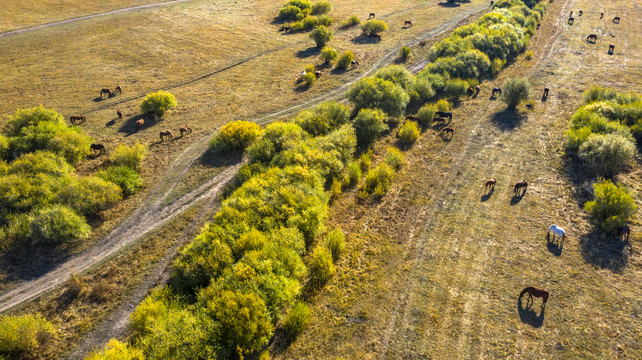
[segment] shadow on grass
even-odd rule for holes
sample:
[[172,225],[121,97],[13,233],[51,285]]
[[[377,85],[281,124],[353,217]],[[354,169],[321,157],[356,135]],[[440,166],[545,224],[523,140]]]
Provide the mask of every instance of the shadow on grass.
[[525,190],[523,193],[519,194],[520,193],[513,195],[513,197],[511,198],[510,205],[513,206],[519,203],[523,198],[526,192]]
[[127,137],[139,131],[136,124],[137,121],[143,119],[144,121],[144,125],[142,130],[149,127],[154,126],[158,123],[160,119],[155,116],[151,115],[145,115],[139,114],[134,116],[127,118],[129,119],[124,120],[122,124],[118,130],[119,133],[124,133]]
[[484,193],[481,197],[480,201],[483,202],[484,202],[490,199],[490,198],[494,192],[494,187],[492,187],[488,193]]
[[558,240],[553,239],[552,240],[549,232],[547,235],[547,248],[549,252],[550,252],[555,256],[561,256],[563,249],[564,241],[565,240],[560,237],[556,237],[555,235],[552,236]]
[[316,47],[310,47],[304,50],[297,51],[296,56],[300,58],[306,58],[314,56],[318,56],[320,53],[320,49]]
[[595,227],[591,232],[580,237],[579,242],[582,256],[587,262],[616,273],[620,272],[626,267],[628,263],[630,244],[629,240],[619,240],[612,236],[605,234]]
[[527,299],[525,306],[522,306],[522,298],[518,299],[517,307],[520,318],[522,322],[530,325],[536,328],[540,328],[543,324],[545,313],[545,305],[541,306],[540,314],[538,316],[536,312],[532,307],[534,301],[531,297]]
[[352,39],[352,43],[359,44],[373,44],[377,43],[381,41],[380,39],[362,34],[360,34],[360,35]]
[[437,4],[438,6],[450,8],[459,7],[461,6],[458,3],[454,2],[441,2]]
[[[70,257],[70,251],[63,246],[58,247],[54,246],[32,246],[22,243],[13,245],[6,253],[0,255],[0,261],[4,269],[4,275],[3,282],[24,281],[28,281],[39,277],[49,272],[65,261]],[[66,245],[71,248],[73,244]]]
[[506,108],[494,114],[491,119],[492,123],[499,128],[503,130],[507,130],[512,131],[521,124],[525,117],[519,111]]

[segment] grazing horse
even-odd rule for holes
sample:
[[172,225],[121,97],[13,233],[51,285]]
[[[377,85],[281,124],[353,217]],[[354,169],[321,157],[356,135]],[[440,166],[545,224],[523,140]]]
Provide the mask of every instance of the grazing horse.
[[117,109],[117,115],[120,120],[122,120],[123,114],[121,110],[122,109]]
[[497,182],[496,178],[492,178],[492,179],[487,180],[485,184],[485,191],[490,188],[493,189],[494,189]]
[[117,85],[113,93],[114,95],[117,91],[120,94],[122,94],[122,88],[118,85]]
[[381,40],[381,36],[382,35],[378,34],[374,33],[376,34],[370,34],[370,38],[371,36],[372,38],[377,40]]
[[539,30],[540,28],[540,23],[538,22],[536,26],[536,29]]
[[603,18],[604,13],[602,11],[600,14],[600,19],[604,19]]
[[574,18],[572,17],[571,16],[568,20],[568,24],[571,25],[574,23]]
[[107,88],[103,88],[100,92],[100,97],[102,98],[105,93],[108,96],[106,97],[110,97],[112,96],[112,92],[108,89]]
[[90,147],[91,150],[95,152],[98,151],[101,153],[105,151],[105,146],[101,144],[91,144]]
[[583,11],[581,10],[579,10],[578,15],[578,16],[582,16],[583,15]]
[[290,26],[286,26],[284,27],[285,33],[286,35],[290,30],[291,29]]
[[416,121],[414,122],[419,122],[422,120],[419,117],[411,115],[408,115],[404,118],[407,120]]
[[445,125],[445,124],[447,120],[446,118],[442,117],[435,117],[434,119],[433,117],[433,122],[437,122],[441,123]]
[[356,60],[353,60],[352,59],[351,64],[352,67],[360,65],[358,64],[360,63]]
[[515,194],[519,194],[519,189],[524,188],[523,194],[526,192],[528,184],[525,180],[520,180],[522,181],[517,182],[515,186],[514,187],[514,192]]
[[550,294],[548,291],[542,288],[533,287],[529,286],[524,289],[520,294],[519,299],[520,299],[526,294],[530,295],[529,296],[529,300],[533,301],[532,300],[533,296],[543,298],[543,301],[542,306],[544,306],[545,305]]
[[322,74],[322,72],[320,71],[315,71],[315,73],[314,73],[317,78],[321,76]]
[[375,18],[375,14],[373,11],[371,14],[370,12],[368,19]]
[[446,134],[450,134],[451,139],[454,135],[454,129],[449,127],[447,127],[442,130],[442,133],[448,135]]
[[496,87],[492,89],[492,93],[491,96],[494,97],[497,92],[501,97],[502,91],[500,87]]
[[406,20],[404,24],[404,26],[413,26],[413,23],[411,22],[412,21]]
[[184,134],[188,134],[192,133],[192,129],[188,126],[190,125],[186,125],[182,127],[180,127],[179,131],[180,129],[181,138]]
[[547,237],[550,235],[551,229],[553,232],[553,240],[555,240],[555,236],[556,236],[560,237],[562,241],[564,241],[566,234],[565,230],[562,228],[554,224],[553,224],[548,228]]
[[86,122],[86,118],[83,113],[79,115],[75,115],[70,117],[70,121],[72,125],[79,125],[85,122]]
[[481,89],[479,85],[478,84],[475,88],[475,95],[478,95],[479,94]]
[[421,47],[425,47],[426,43],[425,41],[421,41],[419,44]]
[[452,112],[447,112],[437,111],[435,114],[440,117],[446,117],[450,119],[448,120],[452,120]]
[[597,39],[597,35],[595,34],[591,34],[587,37],[586,41],[590,43],[595,43]]
[[544,88],[543,96],[544,98],[548,97],[549,93],[549,88],[547,87]]
[[136,127],[137,131],[143,128],[144,126],[144,119],[140,119],[136,121]]
[[617,238],[620,239],[624,240],[628,240],[630,235],[630,228],[628,225],[624,225],[622,226],[618,226],[616,230],[617,232]]
[[160,137],[161,141],[165,139],[165,138],[172,139],[173,139],[173,134],[170,130],[160,131]]
[[614,50],[614,45],[610,44],[612,45],[609,45],[609,49],[608,52],[609,54],[613,54]]
[[467,94],[469,97],[473,95],[474,94],[474,90],[473,87],[469,87],[467,90]]
[[620,17],[614,17],[613,22],[614,23],[618,23],[619,25],[620,21]]

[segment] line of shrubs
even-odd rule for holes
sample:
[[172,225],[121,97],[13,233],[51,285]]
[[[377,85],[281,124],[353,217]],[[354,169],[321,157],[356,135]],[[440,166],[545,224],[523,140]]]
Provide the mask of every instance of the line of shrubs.
[[4,248],[15,244],[28,245],[56,245],[88,237],[91,229],[86,220],[85,216],[95,216],[101,211],[111,207],[121,200],[122,196],[131,194],[142,184],[135,168],[145,155],[145,147],[138,144],[133,147],[120,146],[110,157],[112,165],[93,176],[81,176],[76,174],[73,165],[79,162],[89,154],[92,140],[76,127],[67,127],[62,115],[53,110],[40,106],[29,109],[19,110],[9,118],[0,136],[0,246]]

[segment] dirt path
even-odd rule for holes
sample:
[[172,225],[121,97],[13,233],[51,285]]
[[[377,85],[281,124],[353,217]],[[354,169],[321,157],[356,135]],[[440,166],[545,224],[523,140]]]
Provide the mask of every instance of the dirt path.
[[78,17],[74,18],[50,23],[28,27],[26,28],[0,33],[0,38],[32,31],[53,27],[89,19],[121,13],[163,6],[186,2],[191,0],[175,0],[161,3],[143,5],[119,9],[101,13]]
[[[229,168],[203,185],[170,204],[165,205],[164,201],[180,181],[195,161],[206,151],[208,137],[204,137],[182,152],[168,169],[165,176],[156,186],[142,206],[108,235],[87,251],[72,258],[41,277],[21,284],[14,289],[0,296],[0,313],[31,299],[63,283],[74,273],[81,273],[100,263],[127,246],[134,243],[146,234],[170,220],[195,203],[207,197],[208,190],[217,185],[226,183],[234,174],[240,164]],[[313,105],[342,96],[352,84],[395,60],[400,46],[413,46],[420,42],[437,36],[451,29],[467,17],[489,8],[485,5],[464,12],[418,38],[397,47],[381,58],[359,77],[331,91],[316,98],[268,115],[256,120],[260,124],[266,123]]]

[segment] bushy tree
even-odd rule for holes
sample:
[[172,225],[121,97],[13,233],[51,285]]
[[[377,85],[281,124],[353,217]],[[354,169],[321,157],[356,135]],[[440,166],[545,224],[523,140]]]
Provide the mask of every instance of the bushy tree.
[[255,141],[246,149],[251,162],[257,162],[270,163],[273,157],[278,153],[284,150],[295,147],[307,136],[304,131],[298,124],[281,122],[277,121],[270,124],[266,127],[260,138]]
[[313,15],[321,15],[329,13],[331,11],[332,7],[331,3],[326,1],[319,1],[317,2],[312,4],[310,10],[310,14]]
[[338,62],[337,60],[336,68],[339,69],[346,70],[351,64],[354,59],[354,55],[352,51],[348,50],[340,56]]
[[30,223],[30,236],[33,242],[37,244],[49,244],[56,245],[78,239],[84,239],[88,237],[91,231],[91,228],[83,217],[77,214],[71,209],[62,205],[54,205],[37,210],[33,216]]
[[249,146],[260,136],[262,132],[261,127],[257,124],[252,122],[239,120],[230,122],[224,125],[214,137],[210,141],[210,147],[214,150],[218,152],[244,151]]
[[277,18],[282,21],[297,21],[302,19],[309,13],[311,6],[311,2],[307,0],[291,0],[285,3],[279,11]]
[[318,48],[322,48],[324,46],[332,39],[333,35],[333,31],[329,29],[324,25],[320,25],[310,33],[310,38],[314,40]]
[[0,161],[4,160],[8,160],[10,155],[10,146],[8,138],[0,134]]
[[503,83],[502,90],[502,99],[508,106],[508,108],[514,110],[521,101],[528,99],[532,91],[532,87],[526,78],[509,78]]
[[324,47],[321,51],[320,57],[322,61],[323,60],[324,64],[328,64],[334,61],[338,58],[339,54],[335,49],[328,47]]
[[39,315],[24,315],[20,316],[4,316],[0,318],[0,354],[9,356],[13,358],[20,359],[35,357],[38,355],[39,350],[55,337],[55,330],[53,325]]
[[133,169],[137,169],[140,164],[145,158],[147,155],[147,151],[148,147],[145,145],[139,143],[141,142],[136,142],[135,144],[130,146],[123,144],[117,146],[113,152],[109,159],[111,163],[115,166],[127,166]]
[[332,24],[333,23],[333,19],[330,17],[326,15],[321,15],[316,17],[316,25],[319,26],[324,26],[329,28]]
[[142,350],[136,348],[115,339],[110,339],[103,350],[93,350],[84,360],[144,360],[145,358]]
[[105,209],[112,207],[121,200],[121,190],[119,186],[111,182],[106,181],[101,178],[93,176],[77,177],[73,178],[58,191],[55,196],[55,202],[63,204],[85,215],[94,215]]
[[161,116],[168,110],[177,106],[176,100],[173,94],[165,91],[160,91],[158,92],[149,94],[145,97],[141,103],[140,107],[142,114],[152,113]]
[[625,225],[628,221],[634,217],[637,207],[633,198],[625,187],[618,184],[614,184],[609,180],[601,180],[593,185],[595,196],[595,201],[589,201],[585,204],[584,209],[591,214],[594,220],[597,221],[603,230],[608,233],[616,233],[617,227]]
[[625,169],[632,161],[636,154],[635,144],[629,140],[617,134],[591,134],[579,148],[578,154],[580,159],[599,174],[606,176],[611,176]]
[[350,115],[347,107],[335,101],[328,101],[320,104],[310,109],[305,110],[298,114],[295,119],[295,123],[312,136],[317,136],[324,135],[333,130],[349,122]]
[[369,36],[383,32],[388,30],[388,26],[385,22],[381,20],[377,20],[373,19],[374,20],[369,20],[362,24],[361,29],[364,35]]
[[398,137],[402,143],[408,146],[413,144],[419,138],[420,132],[420,128],[416,121],[408,120],[402,125],[397,134]]
[[400,87],[389,81],[378,78],[366,77],[359,81],[348,90],[347,96],[355,105],[355,109],[373,108],[377,108],[392,116],[398,116],[403,114],[405,108],[409,101],[409,97],[405,91]]
[[96,175],[106,181],[111,182],[119,186],[126,197],[135,193],[143,186],[143,182],[137,171],[127,166],[110,166],[105,170],[99,171]]
[[370,145],[373,142],[389,128],[385,123],[386,115],[380,109],[361,109],[357,115],[353,120],[353,125],[355,129],[358,142],[366,146]]

